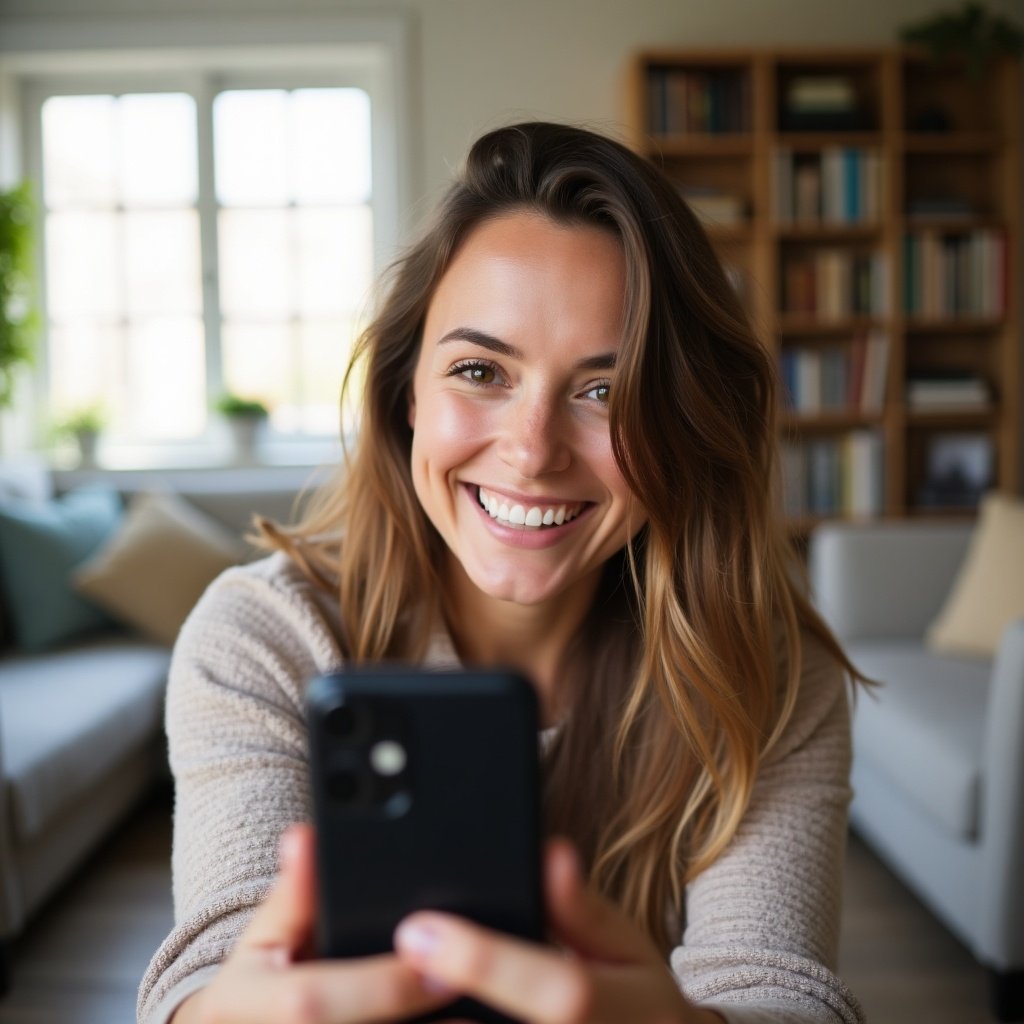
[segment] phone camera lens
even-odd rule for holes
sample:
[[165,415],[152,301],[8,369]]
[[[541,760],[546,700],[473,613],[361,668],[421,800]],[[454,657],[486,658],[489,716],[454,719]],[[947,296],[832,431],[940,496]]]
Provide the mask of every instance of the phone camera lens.
[[356,718],[354,710],[349,705],[339,705],[328,712],[325,717],[325,727],[328,733],[337,738],[343,739],[351,737],[355,731],[356,725]]
[[330,774],[327,779],[327,789],[331,799],[344,803],[352,803],[357,797],[359,790],[359,780],[353,771],[339,770]]

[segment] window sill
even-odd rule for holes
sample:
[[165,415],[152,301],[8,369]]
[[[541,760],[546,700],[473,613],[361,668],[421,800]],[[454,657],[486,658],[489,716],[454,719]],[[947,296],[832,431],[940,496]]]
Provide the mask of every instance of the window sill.
[[163,486],[182,491],[227,492],[246,490],[269,492],[297,491],[327,478],[343,458],[340,443],[336,441],[268,443],[261,448],[255,460],[243,462],[233,459],[230,452],[211,447],[121,447],[101,448],[95,465],[78,465],[72,451],[56,452],[51,459],[51,472],[58,492],[91,483],[105,483],[125,492]]

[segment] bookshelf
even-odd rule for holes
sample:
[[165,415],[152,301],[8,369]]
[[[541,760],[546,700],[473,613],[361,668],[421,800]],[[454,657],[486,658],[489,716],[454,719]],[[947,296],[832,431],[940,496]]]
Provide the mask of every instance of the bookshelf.
[[803,534],[822,518],[969,514],[987,485],[1015,493],[1021,487],[1020,300],[1017,290],[1021,229],[1020,66],[1012,60],[997,60],[977,79],[955,60],[936,63],[923,53],[901,48],[865,49],[645,50],[633,58],[630,119],[634,146],[665,169],[698,214],[760,332],[777,357],[787,405],[781,418],[784,503],[793,531]]

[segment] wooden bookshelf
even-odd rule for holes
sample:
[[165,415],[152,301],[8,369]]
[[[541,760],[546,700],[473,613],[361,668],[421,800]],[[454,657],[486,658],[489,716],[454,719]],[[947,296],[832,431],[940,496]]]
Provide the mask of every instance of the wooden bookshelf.
[[[1013,60],[997,60],[977,79],[955,60],[936,63],[923,53],[902,49],[661,50],[639,52],[633,61],[629,116],[635,148],[664,168],[706,224],[709,237],[734,277],[754,322],[777,357],[788,403],[781,420],[786,511],[795,533],[829,517],[971,514],[971,495],[950,491],[950,473],[978,474],[989,460],[991,485],[1012,493],[1021,490],[1021,311],[1016,285],[1021,249],[1020,65]],[[976,406],[938,405],[951,378],[955,388],[980,381],[988,393]]]

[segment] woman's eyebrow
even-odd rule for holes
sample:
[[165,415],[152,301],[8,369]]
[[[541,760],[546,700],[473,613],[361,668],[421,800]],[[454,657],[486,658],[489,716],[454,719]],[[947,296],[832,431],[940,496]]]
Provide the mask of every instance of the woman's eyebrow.
[[[521,350],[494,336],[474,328],[458,327],[445,333],[438,341],[439,345],[461,340],[470,342],[495,353],[513,359],[520,360],[524,358]],[[583,358],[575,364],[577,368],[591,370],[612,370],[615,366],[617,355],[613,352]]]

